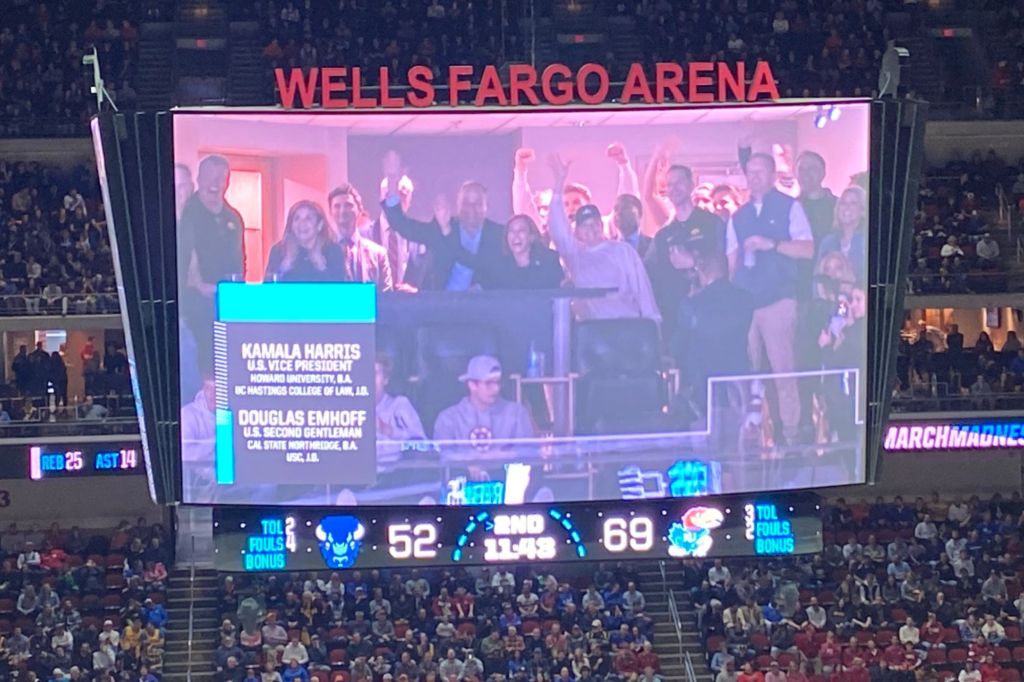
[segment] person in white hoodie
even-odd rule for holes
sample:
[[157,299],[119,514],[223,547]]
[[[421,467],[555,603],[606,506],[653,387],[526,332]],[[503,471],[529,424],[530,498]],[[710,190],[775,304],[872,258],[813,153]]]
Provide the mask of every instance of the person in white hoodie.
[[214,379],[209,377],[203,381],[202,386],[192,401],[184,406],[181,411],[182,460],[186,488],[194,498],[200,499],[203,491],[214,485],[215,411],[216,397],[216,387]]

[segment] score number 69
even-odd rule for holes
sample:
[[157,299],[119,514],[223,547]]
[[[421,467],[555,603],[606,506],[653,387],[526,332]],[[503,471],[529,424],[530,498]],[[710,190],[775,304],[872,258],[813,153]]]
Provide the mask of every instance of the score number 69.
[[646,517],[638,516],[627,519],[623,518],[610,518],[605,520],[603,526],[603,543],[607,551],[614,553],[620,553],[629,550],[636,552],[646,552],[652,549],[655,538],[653,521]]

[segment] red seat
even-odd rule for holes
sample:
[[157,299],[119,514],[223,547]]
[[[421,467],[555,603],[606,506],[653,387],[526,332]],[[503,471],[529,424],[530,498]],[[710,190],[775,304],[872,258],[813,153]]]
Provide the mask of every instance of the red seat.
[[343,639],[347,633],[345,629],[341,627],[332,627],[328,632],[328,641],[335,641]]
[[772,661],[772,657],[768,655],[761,655],[756,657],[755,662],[755,666],[757,669],[766,670],[768,669]]
[[[461,635],[472,638],[476,636],[476,625],[471,622],[467,622],[459,625],[457,628],[458,633]],[[710,637],[709,640],[710,643]]]
[[951,643],[958,643],[960,640],[959,631],[953,628],[945,628],[943,632],[943,642],[948,644]]
[[15,611],[16,603],[14,599],[5,598],[0,600],[0,614],[12,613]]
[[1011,667],[1003,667],[1001,674],[1001,680],[1004,682],[1021,682],[1021,674],[1018,669]]
[[999,646],[994,648],[993,653],[995,661],[1001,663],[1007,663],[1011,661],[1011,652],[1007,647]]
[[108,573],[105,578],[105,585],[108,590],[121,590],[124,586],[124,581],[122,573]]
[[895,622],[905,622],[908,616],[907,612],[902,608],[897,607],[892,609],[891,619]]
[[103,597],[101,603],[105,610],[118,611],[124,606],[123,597],[119,594],[111,594]]
[[[721,645],[726,640],[720,635],[712,635],[708,637],[706,645],[708,650],[712,652],[718,651]],[[801,635],[803,633],[794,634],[794,640]],[[12,611],[13,609],[13,602],[12,604]]]
[[796,658],[793,654],[787,653],[780,653],[778,657],[778,661],[781,668],[786,669],[790,664],[796,660]]
[[1012,657],[1014,661],[1019,662],[1024,662],[1024,646],[1015,646],[1012,651]]
[[763,651],[768,649],[770,645],[770,642],[767,636],[762,633],[752,633],[749,637],[750,644],[754,649],[756,651]]
[[1019,626],[1009,625],[1005,627],[1006,637],[1007,641],[1012,642],[1017,642],[1022,641],[1021,630]]
[[125,558],[122,554],[115,553],[107,556],[104,561],[104,565],[109,569],[123,569]]
[[956,648],[958,649],[950,649],[948,652],[947,658],[950,663],[957,663],[961,664],[968,659],[967,649]]
[[346,665],[348,658],[346,649],[334,649],[330,651],[329,658],[329,662],[332,667],[341,667]]
[[928,650],[927,655],[927,661],[933,665],[945,664],[947,661],[947,657],[945,649],[935,648],[933,647]]
[[835,597],[833,591],[825,590],[820,593],[818,597],[820,603],[824,605],[830,605],[835,603]]
[[870,641],[874,639],[874,633],[864,630],[856,631],[855,635],[859,645],[865,646],[869,640]]

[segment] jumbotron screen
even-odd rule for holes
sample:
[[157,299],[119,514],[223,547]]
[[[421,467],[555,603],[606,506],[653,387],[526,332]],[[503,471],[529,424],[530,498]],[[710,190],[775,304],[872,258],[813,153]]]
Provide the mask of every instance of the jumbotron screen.
[[868,235],[869,104],[865,100],[708,107],[389,112],[174,112],[173,119],[178,258],[183,501],[201,504],[343,506],[509,504],[685,497],[851,484],[865,481],[866,292]]

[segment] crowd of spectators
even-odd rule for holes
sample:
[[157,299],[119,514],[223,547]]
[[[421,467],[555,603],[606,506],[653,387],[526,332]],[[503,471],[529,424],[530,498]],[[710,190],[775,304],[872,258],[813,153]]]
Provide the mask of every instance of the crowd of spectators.
[[66,171],[34,162],[7,162],[0,160],[0,277],[0,307],[4,314],[62,315],[116,312],[118,308],[112,256],[103,207],[99,194],[95,169],[82,164]]
[[95,47],[100,59],[101,71],[107,89],[122,108],[134,108],[136,96],[132,83],[138,61],[139,21],[165,18],[169,13],[168,3],[161,0],[147,0],[139,2],[92,0],[47,0],[43,2],[13,2],[4,4],[0,44],[0,136],[85,135],[89,118],[95,111],[95,97],[90,91],[92,71],[82,64],[82,57]]
[[841,0],[824,5],[792,2],[782,4],[765,0],[692,0],[685,2],[655,1],[618,4],[627,13],[634,4],[647,61],[722,61],[754,63],[759,60],[770,61],[784,97],[867,96],[877,90],[878,66],[886,46],[885,10],[899,9],[899,4],[881,0]]
[[923,681],[956,678],[961,682],[1012,682],[1020,679],[1019,666],[1024,664],[1024,642],[1019,621],[1024,612],[1018,573],[1022,549],[1020,531],[1024,506],[1021,496],[943,500],[936,492],[927,500],[919,497],[910,505],[899,498],[849,504],[840,498],[826,510],[824,550],[820,555],[797,559],[702,563],[689,561],[684,569],[716,682],[869,682]]
[[579,578],[555,577],[548,568],[513,566],[468,570],[354,571],[345,573],[224,577],[219,599],[223,621],[215,654],[218,682],[306,682],[311,678],[352,682],[468,682],[513,680],[519,682],[621,681],[659,682],[660,661],[652,648],[653,623],[646,613],[646,599],[636,585],[640,578],[627,567],[599,565],[594,572]]
[[108,343],[104,353],[95,346],[94,337],[90,337],[79,354],[80,368],[83,380],[84,399],[69,399],[68,359],[64,349],[47,352],[40,340],[32,352],[23,344],[11,361],[12,383],[0,386],[0,423],[18,422],[79,420],[96,421],[119,416],[135,416],[127,353],[123,345]]
[[913,336],[901,336],[898,352],[897,369],[898,378],[894,394],[898,405],[912,402],[916,399],[924,399],[924,404],[943,409],[1010,409],[1014,406],[1024,404],[1024,349],[1015,331],[1008,331],[1004,342],[997,348],[987,332],[981,331],[973,344],[967,344],[957,324],[952,324],[944,331],[922,328]]
[[166,530],[141,518],[134,526],[124,521],[114,531],[97,534],[75,526],[65,531],[55,522],[45,531],[20,529],[13,523],[0,535],[0,550],[4,556],[0,570],[0,677],[6,680],[51,680],[57,682],[155,682],[163,664],[167,568],[173,560]]
[[993,233],[996,229],[992,222],[998,214],[1000,201],[1009,206],[1017,189],[1024,192],[1024,187],[1018,186],[1017,176],[1024,173],[1024,158],[1015,167],[1007,163],[991,148],[985,155],[976,150],[968,160],[955,157],[942,167],[933,169],[922,179],[918,209],[914,219],[914,231],[908,292],[915,294],[952,293],[977,293],[1006,291],[1007,283],[1001,263],[1001,246]]

